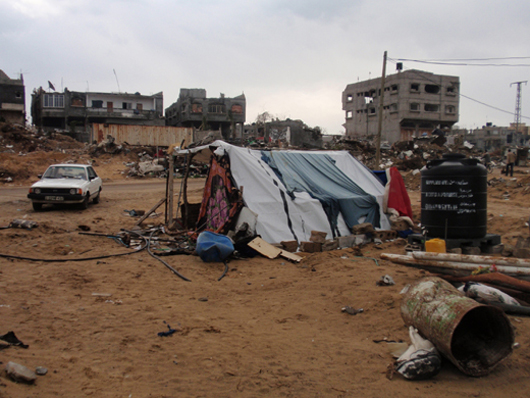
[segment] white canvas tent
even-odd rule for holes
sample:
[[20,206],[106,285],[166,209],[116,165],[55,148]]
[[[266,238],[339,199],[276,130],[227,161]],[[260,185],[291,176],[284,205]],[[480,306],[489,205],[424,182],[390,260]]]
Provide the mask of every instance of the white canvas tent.
[[[257,215],[256,232],[266,241],[270,243],[278,243],[282,241],[296,240],[299,242],[308,241],[313,230],[326,232],[328,240],[333,238],[332,228],[320,200],[312,198],[307,192],[292,192],[288,190],[275,172],[262,157],[262,151],[233,146],[223,141],[216,141],[211,144],[186,150],[176,150],[176,154],[196,153],[202,151],[210,157],[210,148],[216,147],[215,153],[219,155],[228,154],[230,161],[230,168],[236,187],[242,191],[242,195],[245,206]],[[318,156],[330,156],[337,168],[366,192],[374,197],[379,207],[380,229],[389,230],[391,225],[383,211],[383,204],[385,188],[376,176],[366,167],[346,151],[280,151],[284,153],[293,152]],[[337,222],[336,235],[344,236],[352,234],[342,215],[338,215]],[[364,222],[362,218],[357,222]]]

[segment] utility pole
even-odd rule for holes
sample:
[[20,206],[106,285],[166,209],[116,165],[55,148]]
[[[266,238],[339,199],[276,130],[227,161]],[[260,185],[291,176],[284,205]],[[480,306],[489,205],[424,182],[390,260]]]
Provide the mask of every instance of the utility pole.
[[510,84],[510,88],[513,84],[517,85],[516,101],[515,112],[515,133],[517,133],[518,132],[521,118],[521,85],[522,83],[527,84],[527,81],[517,81],[519,82],[514,82]]
[[385,51],[384,54],[382,71],[381,84],[379,103],[378,125],[378,129],[376,143],[376,169],[378,169],[380,164],[381,156],[380,150],[381,144],[382,124],[383,120],[384,98],[384,92],[386,69],[387,51]]

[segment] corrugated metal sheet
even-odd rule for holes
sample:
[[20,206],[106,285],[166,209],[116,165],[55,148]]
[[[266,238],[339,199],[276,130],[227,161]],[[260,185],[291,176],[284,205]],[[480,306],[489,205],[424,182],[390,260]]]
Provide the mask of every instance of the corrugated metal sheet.
[[173,144],[179,145],[184,139],[186,146],[193,142],[193,128],[161,126],[120,125],[116,124],[109,124],[93,123],[93,138],[99,143],[107,139],[107,136],[112,136],[117,144],[128,143],[129,145],[152,146],[169,146]]

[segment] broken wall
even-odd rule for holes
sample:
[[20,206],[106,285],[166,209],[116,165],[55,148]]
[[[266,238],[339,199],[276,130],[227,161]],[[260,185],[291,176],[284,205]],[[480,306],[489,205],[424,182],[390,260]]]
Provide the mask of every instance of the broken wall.
[[128,143],[129,145],[152,146],[159,146],[168,147],[173,144],[180,144],[184,140],[188,144],[194,141],[194,137],[193,128],[162,126],[149,126],[127,125],[92,123],[92,141],[96,141],[99,143],[106,140],[108,136],[114,137],[116,144]]

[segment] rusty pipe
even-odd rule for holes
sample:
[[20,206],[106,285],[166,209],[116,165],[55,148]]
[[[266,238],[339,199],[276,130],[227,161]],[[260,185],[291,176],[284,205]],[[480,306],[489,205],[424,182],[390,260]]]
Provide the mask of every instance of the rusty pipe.
[[433,260],[447,261],[482,264],[490,264],[530,268],[530,260],[517,258],[516,258],[485,256],[475,255],[468,255],[448,253],[420,252],[413,252],[412,254],[414,258],[418,259]]
[[[481,266],[488,266],[492,264],[463,263],[461,262],[443,261],[427,260],[414,258],[414,256],[383,253],[380,258],[389,260],[395,263],[409,265],[433,267],[472,272],[476,270]],[[509,275],[530,276],[530,268],[517,267],[513,266],[509,266],[495,265],[498,272],[504,273]]]
[[514,332],[509,320],[502,310],[493,306],[480,304],[473,300],[464,296],[449,283],[440,278],[432,277],[420,280],[416,285],[412,286],[404,296],[401,306],[402,317],[406,325],[412,325],[461,371],[470,376],[483,376],[488,374],[503,360],[510,355],[513,349],[514,337]]

